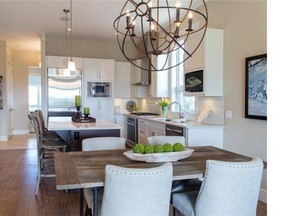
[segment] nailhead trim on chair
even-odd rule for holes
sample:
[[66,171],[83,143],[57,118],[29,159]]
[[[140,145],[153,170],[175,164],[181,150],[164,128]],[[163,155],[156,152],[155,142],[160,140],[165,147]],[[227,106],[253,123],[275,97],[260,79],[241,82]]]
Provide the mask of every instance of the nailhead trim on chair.
[[[148,172],[144,173],[132,172],[128,173],[131,175],[135,174],[133,175],[157,175],[168,172],[168,169],[166,169],[160,172],[159,171],[155,172],[150,172],[146,173]],[[106,169],[113,172],[114,172],[118,174],[127,174],[127,171],[120,171],[109,168]]]
[[198,202],[198,201],[201,196],[202,192],[203,194],[203,189],[205,185],[207,176],[208,176],[209,165],[212,164],[217,166],[233,168],[249,169],[252,168],[260,167],[262,165],[254,165],[250,166],[252,165],[245,167],[241,166],[241,167],[238,165],[231,165],[219,164],[218,162],[210,161],[208,160],[206,163],[205,178],[204,177],[203,182],[197,197],[195,204],[196,207]]

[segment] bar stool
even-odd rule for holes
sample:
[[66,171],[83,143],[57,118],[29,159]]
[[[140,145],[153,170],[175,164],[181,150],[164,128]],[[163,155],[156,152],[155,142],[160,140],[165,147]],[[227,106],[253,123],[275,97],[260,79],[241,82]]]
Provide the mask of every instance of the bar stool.
[[54,162],[53,157],[55,152],[65,152],[67,144],[64,141],[60,140],[47,140],[46,138],[41,135],[39,122],[37,119],[36,113],[29,113],[28,117],[36,133],[37,147],[37,184],[35,194],[36,195],[38,194],[39,188],[42,178],[47,177],[55,177],[54,168]]

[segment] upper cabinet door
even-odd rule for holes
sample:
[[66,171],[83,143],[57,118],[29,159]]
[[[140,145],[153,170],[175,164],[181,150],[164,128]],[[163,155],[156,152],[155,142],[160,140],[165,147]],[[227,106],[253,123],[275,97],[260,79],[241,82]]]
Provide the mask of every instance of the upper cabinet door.
[[[205,37],[204,39],[194,54],[184,62],[184,71],[190,71],[202,68],[204,67],[204,49]],[[188,51],[189,50],[195,49],[197,44],[196,45],[195,41],[199,41],[201,39],[201,35],[198,34],[188,40],[186,46],[188,47]],[[185,52],[184,56],[185,60],[187,58],[187,54]]]
[[114,81],[114,60],[104,59],[98,59],[88,58],[84,58],[84,79],[88,81],[107,81],[109,82]]
[[[196,51],[191,57],[184,62],[184,68],[185,72],[189,72],[201,69],[203,69],[204,73],[203,77],[204,81],[204,92],[205,96],[223,96],[223,35],[224,33],[222,29],[214,29],[208,28],[204,38],[198,49]],[[195,41],[199,41],[201,35],[195,35],[194,37],[189,39],[186,45],[191,48],[195,48]]]
[[131,81],[130,76],[131,78],[130,63],[128,62],[115,62],[115,78],[114,89],[115,87],[114,93],[114,97],[131,97]]

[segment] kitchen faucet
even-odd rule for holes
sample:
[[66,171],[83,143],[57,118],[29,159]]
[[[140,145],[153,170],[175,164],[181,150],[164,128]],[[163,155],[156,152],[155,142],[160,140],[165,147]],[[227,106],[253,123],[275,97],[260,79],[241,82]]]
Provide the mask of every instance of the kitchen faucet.
[[171,110],[171,105],[174,104],[178,104],[179,106],[179,119],[183,118],[182,114],[181,116],[181,112],[182,108],[181,110],[181,104],[175,101],[176,102],[173,102],[170,104],[168,108]]

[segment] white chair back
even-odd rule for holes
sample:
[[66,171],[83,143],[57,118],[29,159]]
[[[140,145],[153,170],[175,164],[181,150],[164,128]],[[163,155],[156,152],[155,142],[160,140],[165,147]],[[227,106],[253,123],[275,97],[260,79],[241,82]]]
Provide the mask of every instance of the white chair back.
[[256,158],[249,162],[228,162],[209,160],[206,163],[206,170],[204,180],[195,204],[195,214],[198,216],[206,216],[217,215],[226,216],[230,215],[237,216],[256,215],[257,206],[263,167],[263,163],[260,158]]
[[172,144],[176,143],[180,143],[185,146],[185,137],[183,136],[152,136],[147,138],[148,142],[148,144],[154,145],[157,144],[163,144],[168,143]]
[[91,138],[83,139],[82,142],[82,151],[104,150],[121,149],[125,149],[125,139],[120,137],[94,137],[96,138]]
[[103,199],[101,211],[101,216],[125,216],[129,215],[138,216],[165,216],[169,215],[170,195],[171,191],[173,171],[171,163],[166,163],[158,167],[141,169],[131,168],[125,168],[107,164],[105,172],[105,183]]

